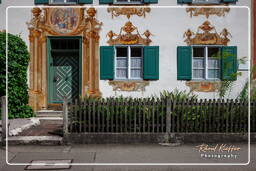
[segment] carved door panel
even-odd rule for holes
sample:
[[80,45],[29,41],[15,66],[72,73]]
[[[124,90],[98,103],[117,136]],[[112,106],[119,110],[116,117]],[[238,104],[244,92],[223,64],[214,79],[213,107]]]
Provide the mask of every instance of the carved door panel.
[[79,69],[78,56],[75,54],[72,56],[65,55],[61,56],[53,57],[53,84],[53,101],[56,102],[62,101],[65,96],[69,99],[73,99],[78,97],[79,95]]

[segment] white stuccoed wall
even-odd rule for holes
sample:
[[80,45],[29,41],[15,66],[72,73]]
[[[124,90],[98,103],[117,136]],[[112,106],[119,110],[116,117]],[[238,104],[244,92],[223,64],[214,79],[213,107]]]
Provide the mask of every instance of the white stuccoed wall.
[[[196,33],[198,26],[208,19],[204,16],[190,17],[185,8],[161,7],[157,7],[157,5],[152,5],[151,12],[146,14],[146,18],[133,16],[129,19],[136,26],[137,26],[141,35],[147,28],[155,35],[151,38],[153,42],[150,44],[160,46],[160,79],[157,81],[151,81],[145,92],[114,92],[112,86],[109,86],[108,81],[100,81],[100,87],[103,97],[119,95],[138,97],[144,97],[154,95],[159,95],[159,92],[166,90],[172,91],[176,88],[189,91],[189,87],[185,86],[185,81],[177,81],[177,71],[176,50],[177,46],[184,46],[187,44],[184,42],[183,33],[189,28]],[[230,12],[224,17],[210,16],[208,20],[214,25],[218,33],[222,31],[223,28],[227,28],[232,35],[232,36],[229,46],[238,46],[238,58],[249,57],[248,50],[249,52],[248,35],[249,24],[248,21],[249,9],[245,8],[236,9],[232,8]],[[29,45],[27,23],[32,18],[31,8],[19,8],[11,7],[8,11],[8,31],[13,34],[20,34],[22,39]],[[99,21],[103,22],[102,30],[100,34],[100,46],[107,45],[107,39],[106,34],[111,30],[119,34],[120,29],[128,20],[125,16],[116,17],[112,19],[111,14],[106,12],[107,5],[101,5],[98,9],[97,17]],[[1,0],[3,1],[0,7],[0,30],[5,29],[5,9],[9,6],[34,6],[34,0]],[[245,82],[248,78],[248,72],[243,71],[242,76],[239,76],[233,87],[229,97],[232,98],[236,97],[241,90]],[[158,6],[177,6],[176,0],[159,0]],[[199,95],[200,98],[216,98],[218,93],[194,93]],[[236,6],[251,6],[251,0],[239,0]],[[98,6],[98,0],[94,0],[94,4]]]

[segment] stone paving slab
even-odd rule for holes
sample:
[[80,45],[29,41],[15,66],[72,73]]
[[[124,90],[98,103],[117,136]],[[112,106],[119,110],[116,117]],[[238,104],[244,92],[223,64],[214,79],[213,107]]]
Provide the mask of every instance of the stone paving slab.
[[[122,161],[127,160],[132,161],[137,160],[138,162],[144,160],[150,161],[151,163],[155,162],[162,157],[163,162],[167,160],[167,158],[173,161],[175,160],[181,162],[189,162],[185,159],[195,158],[194,161],[203,162],[197,157],[198,153],[193,150],[195,144],[184,145],[176,147],[161,147],[157,145],[151,144],[138,145],[134,144],[130,145],[110,145],[82,145],[60,146],[10,146],[9,149],[12,155],[11,162],[26,162],[31,160],[52,159],[67,159],[68,156],[74,159],[74,162],[88,162],[95,163],[101,161]],[[160,171],[180,171],[184,170],[193,171],[255,171],[256,165],[256,146],[254,143],[251,147],[251,163],[247,166],[127,166],[123,165],[117,166],[72,166],[70,170],[73,171],[134,171],[144,170],[153,171],[153,170]],[[0,167],[0,171],[20,171],[24,170],[25,166],[9,166],[5,165]],[[247,144],[235,144],[243,149],[247,148]],[[0,151],[0,155],[4,155],[4,150]],[[0,158],[1,165],[3,164],[3,160]],[[242,150],[241,155],[245,152]],[[156,156],[149,155],[151,153]]]

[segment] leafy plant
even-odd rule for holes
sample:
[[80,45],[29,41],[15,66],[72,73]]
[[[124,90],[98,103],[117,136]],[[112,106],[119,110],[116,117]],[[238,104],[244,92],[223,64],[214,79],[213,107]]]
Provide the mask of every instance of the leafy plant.
[[[28,96],[27,75],[27,70],[29,62],[29,53],[26,45],[24,41],[18,36],[13,35],[8,33],[8,91],[8,108],[9,118],[24,118],[33,116],[33,112],[31,107],[27,105],[28,103]],[[5,66],[6,56],[6,32],[0,32],[0,58],[1,62],[0,63],[1,67],[0,78],[1,79],[0,86],[0,94],[1,96],[5,95],[6,86],[5,88],[6,80],[5,78],[6,74]]]
[[164,91],[160,93],[160,98],[163,99],[170,98],[172,100],[179,100],[177,101],[184,100],[194,100],[198,99],[198,96],[194,94],[193,93],[192,91],[188,92],[184,90],[185,91],[180,91],[176,89],[175,90],[171,92],[164,90]]

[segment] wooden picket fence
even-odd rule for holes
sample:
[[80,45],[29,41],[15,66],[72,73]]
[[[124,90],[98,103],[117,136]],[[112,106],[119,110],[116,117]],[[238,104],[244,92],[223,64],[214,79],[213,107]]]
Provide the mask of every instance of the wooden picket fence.
[[[229,100],[208,100],[206,99],[202,100],[186,99],[178,100],[154,98],[126,98],[122,99],[118,98],[96,99],[89,99],[77,100],[72,104],[65,106],[64,104],[64,113],[69,114],[64,119],[68,123],[66,127],[66,132],[71,133],[163,133],[168,132],[172,133],[193,132],[201,132],[205,133],[209,132],[226,133],[242,133],[248,131],[248,107],[249,105],[247,101]],[[256,102],[254,101],[250,103],[251,112],[251,131],[256,133]]]

